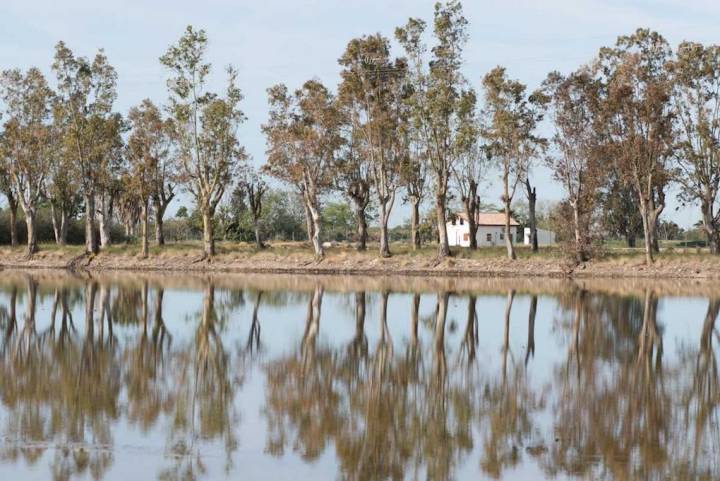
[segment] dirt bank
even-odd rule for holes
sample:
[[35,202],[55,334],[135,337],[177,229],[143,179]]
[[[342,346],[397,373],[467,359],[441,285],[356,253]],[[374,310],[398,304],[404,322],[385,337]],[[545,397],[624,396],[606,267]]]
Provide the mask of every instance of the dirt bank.
[[528,256],[512,261],[497,255],[482,254],[467,258],[460,255],[438,262],[431,250],[419,253],[401,253],[387,259],[379,258],[375,252],[360,253],[348,248],[331,248],[324,259],[318,262],[306,248],[273,248],[257,252],[247,248],[223,249],[211,260],[203,259],[199,250],[191,247],[170,247],[155,251],[146,259],[140,258],[135,248],[120,246],[94,256],[83,256],[80,247],[42,250],[28,260],[21,249],[0,249],[0,267],[27,269],[32,268],[98,271],[130,270],[141,271],[226,272],[304,274],[334,274],[371,276],[386,275],[398,276],[485,277],[543,277],[584,279],[593,278],[720,279],[720,260],[706,255],[680,254],[662,256],[651,266],[646,266],[640,255],[610,256],[578,266],[572,265],[560,255],[548,255]]

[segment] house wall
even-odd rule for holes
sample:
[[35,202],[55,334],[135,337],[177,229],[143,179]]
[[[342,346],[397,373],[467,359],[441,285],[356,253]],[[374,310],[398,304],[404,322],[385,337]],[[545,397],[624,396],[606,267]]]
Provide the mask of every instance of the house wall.
[[[541,229],[537,229],[538,246],[552,245],[556,242],[555,232]],[[524,245],[530,245],[530,228],[525,228],[524,233]]]
[[[484,226],[478,226],[477,237],[477,243],[478,247],[483,247],[500,246],[505,245],[504,232],[504,226]],[[458,221],[454,226],[450,221],[447,226],[449,246],[469,247],[470,243],[469,238],[469,227],[466,222],[461,225]],[[515,232],[513,240],[516,244],[520,240],[517,227],[511,227],[511,232]]]

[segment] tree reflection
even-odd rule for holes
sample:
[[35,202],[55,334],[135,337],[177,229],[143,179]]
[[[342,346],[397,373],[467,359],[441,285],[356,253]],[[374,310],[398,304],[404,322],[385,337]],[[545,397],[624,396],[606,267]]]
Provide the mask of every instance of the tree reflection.
[[[406,355],[396,357],[388,317],[389,292],[381,292],[378,312],[379,326],[378,342],[367,357],[358,354],[358,349],[333,349],[327,346],[317,347],[313,357],[308,356],[308,333],[316,333],[313,311],[309,306],[305,333],[300,348],[295,354],[272,361],[267,368],[268,379],[266,413],[269,429],[268,451],[276,455],[283,455],[285,447],[290,446],[308,460],[317,458],[331,442],[335,446],[342,479],[374,480],[387,479],[402,479],[424,471],[428,479],[439,480],[451,479],[461,456],[472,448],[470,429],[473,402],[469,390],[472,386],[452,383],[448,377],[445,335],[449,293],[440,293],[437,298],[435,314],[432,324],[431,363],[428,367],[421,364],[422,356]],[[356,328],[364,326],[364,308],[356,304]],[[416,335],[411,334],[406,353],[419,348],[419,343]],[[418,313],[411,309],[411,333],[418,325]],[[354,346],[365,337],[357,332],[350,346]],[[356,296],[357,303],[364,303],[364,296]],[[419,305],[418,298],[411,305]]]
[[[446,480],[460,477],[459,466],[499,480],[514,476],[512,469],[534,465],[547,477],[609,480],[718,479],[720,471],[720,384],[717,360],[719,299],[711,298],[694,324],[673,325],[664,300],[651,288],[634,295],[607,295],[575,287],[555,297],[554,309],[538,309],[537,297],[508,289],[502,298],[440,290],[429,294],[400,294],[388,290],[352,292],[341,304],[353,305],[346,318],[351,334],[338,337],[335,301],[317,280],[306,290],[287,292],[259,289],[225,289],[208,277],[190,315],[169,319],[175,309],[162,282],[144,277],[120,284],[92,278],[50,285],[40,275],[20,275],[0,288],[0,388],[3,442],[0,446],[1,463],[49,464],[53,479],[103,478],[111,467],[116,446],[126,442],[118,426],[167,439],[159,479],[197,479],[214,466],[206,448],[222,445],[227,471],[237,459],[238,429],[243,401],[237,394],[249,369],[261,368],[268,453],[279,457],[293,452],[309,463],[325,454],[336,458],[339,479],[359,480],[412,479]],[[288,334],[264,328],[272,319],[268,306],[284,307],[299,302],[303,311],[289,352],[274,348]],[[241,329],[232,324],[238,308],[244,308]],[[678,330],[690,340],[675,342]]]

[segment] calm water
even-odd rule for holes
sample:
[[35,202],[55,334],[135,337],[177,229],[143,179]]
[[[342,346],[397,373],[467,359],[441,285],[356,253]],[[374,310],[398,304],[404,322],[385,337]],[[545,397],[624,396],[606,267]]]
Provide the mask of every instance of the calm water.
[[720,480],[720,383],[718,377],[720,289],[700,286],[675,292],[652,284],[626,286],[614,282],[595,287],[559,281],[464,281],[248,276],[119,275],[94,277],[4,271],[0,285],[0,480],[137,479],[182,480],[256,479],[457,480],[497,479]]

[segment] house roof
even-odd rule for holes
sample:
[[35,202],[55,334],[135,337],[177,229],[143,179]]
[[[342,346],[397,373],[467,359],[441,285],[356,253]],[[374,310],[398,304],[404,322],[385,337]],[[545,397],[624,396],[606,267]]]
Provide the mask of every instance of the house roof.
[[[476,223],[480,226],[505,226],[505,214],[498,212],[481,212],[476,215]],[[518,226],[520,225],[514,218],[510,217],[510,226]],[[457,217],[467,219],[467,215],[463,212],[457,214]]]

